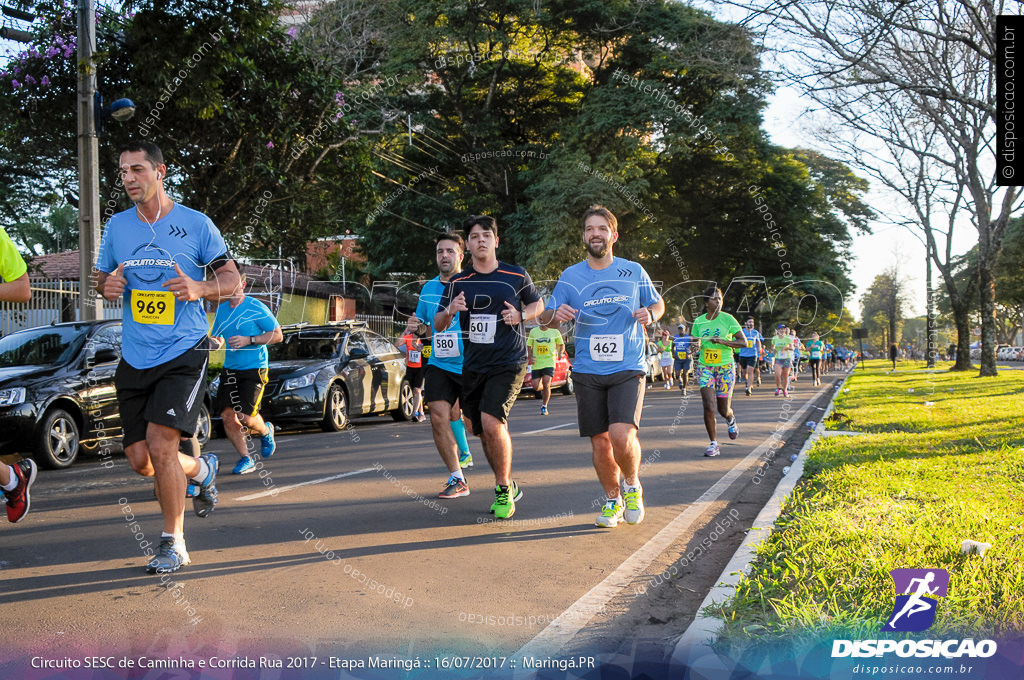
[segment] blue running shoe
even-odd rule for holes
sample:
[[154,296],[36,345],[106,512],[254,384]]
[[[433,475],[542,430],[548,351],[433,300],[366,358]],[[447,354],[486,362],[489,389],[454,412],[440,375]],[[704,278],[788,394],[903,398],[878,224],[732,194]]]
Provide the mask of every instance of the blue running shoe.
[[212,511],[217,503],[218,493],[216,486],[216,476],[219,469],[219,461],[214,453],[204,453],[199,457],[207,462],[209,472],[205,480],[196,480],[199,484],[199,489],[193,500],[194,513],[201,518],[207,517]]
[[199,490],[199,485],[195,483],[190,480],[188,480],[186,491],[186,499],[193,498],[195,497]]
[[274,433],[274,427],[272,423],[266,422],[265,424],[268,429],[268,433],[261,437],[261,456],[265,458],[271,457],[276,452],[276,443]]
[[173,538],[163,537],[155,555],[146,566],[146,572],[151,574],[158,573],[172,573],[191,562],[183,541],[175,542]]
[[232,470],[232,474],[240,475],[252,472],[255,468],[255,464],[250,456],[242,456]]

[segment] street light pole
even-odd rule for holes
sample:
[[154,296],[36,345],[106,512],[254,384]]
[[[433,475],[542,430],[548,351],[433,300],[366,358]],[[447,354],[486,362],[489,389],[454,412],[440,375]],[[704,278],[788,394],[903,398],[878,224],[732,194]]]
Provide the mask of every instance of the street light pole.
[[101,228],[99,216],[98,140],[95,118],[97,114],[94,103],[97,87],[96,69],[93,58],[95,47],[95,17],[93,0],[78,0],[78,107],[79,241],[80,263],[79,288],[79,320],[103,319],[102,302],[92,291],[92,271],[96,258],[101,236]]

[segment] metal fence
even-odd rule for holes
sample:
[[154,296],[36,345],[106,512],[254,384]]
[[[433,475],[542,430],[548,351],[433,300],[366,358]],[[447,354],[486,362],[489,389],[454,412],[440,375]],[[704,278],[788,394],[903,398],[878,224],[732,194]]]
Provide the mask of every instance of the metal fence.
[[[32,296],[28,303],[15,303],[0,301],[0,335],[6,335],[19,330],[55,323],[75,321],[79,320],[79,281],[33,281],[30,285]],[[119,298],[116,302],[103,301],[103,318],[122,318],[122,304]]]
[[371,330],[385,337],[394,343],[402,335],[406,324],[405,321],[395,320],[392,316],[376,315],[356,314],[355,319],[366,323],[367,327]]

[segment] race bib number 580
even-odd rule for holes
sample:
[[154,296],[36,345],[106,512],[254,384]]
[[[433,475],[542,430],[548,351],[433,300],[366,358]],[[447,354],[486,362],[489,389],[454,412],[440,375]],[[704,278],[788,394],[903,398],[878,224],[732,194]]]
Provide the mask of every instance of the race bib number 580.
[[174,325],[174,306],[175,302],[173,294],[169,291],[155,291],[131,290],[131,300],[132,314],[135,322],[150,325]]
[[433,339],[433,354],[438,358],[453,358],[459,356],[458,340],[455,332],[445,332],[436,334]]

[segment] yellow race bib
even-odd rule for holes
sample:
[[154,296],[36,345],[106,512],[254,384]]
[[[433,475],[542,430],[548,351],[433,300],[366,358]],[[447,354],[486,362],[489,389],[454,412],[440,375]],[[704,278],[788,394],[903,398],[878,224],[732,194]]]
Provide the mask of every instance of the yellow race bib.
[[719,363],[722,357],[722,349],[705,347],[701,349],[702,355],[702,362],[706,365],[711,365]]
[[169,291],[154,291],[132,290],[131,297],[132,317],[135,322],[148,325],[174,325],[174,310],[175,300],[173,294]]
[[545,344],[537,344],[534,349],[535,353],[539,356],[547,356],[550,352],[550,347]]

